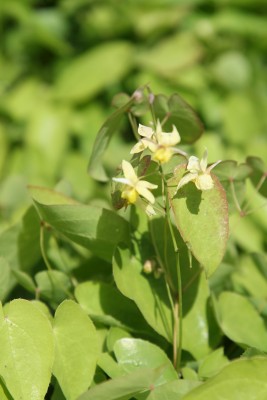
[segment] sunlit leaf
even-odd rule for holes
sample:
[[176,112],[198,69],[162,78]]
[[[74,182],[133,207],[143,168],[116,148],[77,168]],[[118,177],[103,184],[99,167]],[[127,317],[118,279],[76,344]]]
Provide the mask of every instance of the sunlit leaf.
[[185,185],[174,195],[177,186],[185,170],[185,166],[181,166],[176,169],[174,177],[169,180],[169,194],[171,198],[171,206],[173,211],[176,224],[183,239],[187,244],[196,258],[205,269],[208,276],[212,274],[219,265],[224,254],[228,237],[228,208],[225,191],[216,177],[212,175],[214,186],[211,190],[199,191],[192,182]]
[[45,315],[36,307],[28,301],[21,299],[17,299],[7,304],[1,312],[0,321],[1,326],[0,335],[1,360],[0,361],[0,374],[3,378],[10,392],[14,399],[29,400],[43,400],[49,385],[54,355],[54,343],[51,324]]
[[53,326],[53,331],[55,339],[55,361],[53,367],[53,373],[56,377],[67,400],[74,400],[87,389],[90,385],[94,376],[99,349],[96,330],[90,319],[77,303],[70,300],[65,300],[56,310]]
[[224,368],[219,374],[205,382],[204,384],[193,390],[184,397],[183,400],[235,400],[239,399],[254,400],[255,398],[263,400],[267,395],[266,373],[267,373],[267,358],[254,358],[249,360],[238,360],[233,362]]

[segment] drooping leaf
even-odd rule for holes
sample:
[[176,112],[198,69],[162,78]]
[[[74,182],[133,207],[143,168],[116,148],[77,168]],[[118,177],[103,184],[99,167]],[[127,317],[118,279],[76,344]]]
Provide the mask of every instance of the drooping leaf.
[[174,195],[177,186],[185,170],[185,166],[178,166],[173,177],[168,182],[171,205],[177,227],[183,239],[190,249],[196,258],[205,269],[207,275],[210,276],[216,269],[220,263],[224,254],[228,237],[228,208],[225,191],[216,177],[217,176],[211,175],[215,185],[212,189],[203,191],[198,190],[192,182],[185,185]]
[[56,377],[63,392],[67,400],[74,400],[86,390],[90,385],[94,376],[99,349],[96,330],[90,319],[76,302],[69,300],[65,300],[56,310],[53,326],[53,331],[55,339],[55,361],[53,367],[53,373]]
[[121,217],[112,211],[98,207],[75,204],[65,204],[64,199],[62,204],[58,204],[58,195],[55,193],[55,204],[53,204],[54,195],[50,194],[47,199],[42,196],[42,202],[35,199],[38,196],[34,195],[34,202],[37,209],[42,219],[56,230],[74,242],[93,251],[96,255],[105,260],[110,261],[112,257],[114,249],[118,242],[122,241],[127,242],[129,239],[129,224]]
[[241,399],[252,400],[257,399],[262,400],[266,398],[267,394],[266,373],[267,375],[267,358],[259,358],[261,357],[247,360],[238,360],[233,362],[227,366],[218,374],[214,377],[208,380],[202,385],[188,393],[182,400],[234,400]]
[[43,400],[49,385],[54,355],[54,342],[51,324],[45,315],[35,306],[31,302],[21,299],[17,299],[7,304],[4,309],[1,309],[0,322],[0,346],[1,350],[0,369],[0,374],[3,378],[8,389],[14,399],[29,400]]
[[244,297],[238,294],[231,292],[223,292],[220,296],[218,301],[219,321],[222,330],[230,339],[245,347],[249,346],[267,352],[267,330],[264,321],[250,302]]

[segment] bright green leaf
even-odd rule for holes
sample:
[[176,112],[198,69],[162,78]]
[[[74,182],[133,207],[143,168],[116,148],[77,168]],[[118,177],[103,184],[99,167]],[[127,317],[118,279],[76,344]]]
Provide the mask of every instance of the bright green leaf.
[[173,380],[177,379],[177,373],[174,368],[170,360],[163,351],[163,350],[154,344],[144,340],[131,338],[124,338],[117,341],[114,346],[114,352],[119,365],[121,365],[127,373],[131,372],[139,368],[155,368],[159,367],[164,366],[160,379],[156,383],[156,385],[160,385]]
[[107,325],[127,328],[134,331],[145,332],[149,328],[138,309],[133,302],[123,295],[114,287],[105,283],[87,281],[80,284],[75,288],[75,295],[77,300],[83,309],[89,314],[92,319]]
[[15,399],[28,400],[43,400],[49,384],[54,356],[54,343],[51,324],[45,315],[29,301],[18,299],[7,304],[1,312],[0,321],[0,346],[1,350],[0,369],[0,375],[2,376],[9,391]]
[[227,366],[217,375],[209,380],[199,387],[193,390],[182,399],[184,400],[244,400],[242,399],[251,400],[265,400],[267,396],[267,385],[266,381],[267,367],[267,358],[255,358],[248,360],[239,360],[233,362]]
[[132,373],[121,377],[116,378],[95,386],[78,398],[77,400],[120,400],[124,396],[129,396],[126,399],[130,398],[136,394],[143,391],[150,389],[160,376],[164,368],[156,369],[141,368]]
[[225,334],[232,340],[244,346],[249,346],[267,352],[267,330],[263,319],[262,319],[248,299],[238,294],[230,292],[223,292],[220,296],[218,301],[219,321],[221,328]]
[[99,349],[97,338],[97,334],[94,326],[90,319],[77,303],[70,300],[66,300],[57,308],[54,320],[53,329],[55,340],[55,361],[53,367],[53,373],[56,377],[67,400],[74,400],[87,389],[90,385],[94,376]]
[[146,399],[147,400],[181,400],[183,399],[185,394],[186,394],[196,387],[197,387],[201,384],[199,381],[191,380],[181,379],[179,380],[174,380],[165,384],[155,387],[153,391],[152,390]]
[[219,348],[214,351],[210,354],[202,361],[201,361],[198,373],[199,373],[200,378],[209,378],[215,375],[224,367],[229,363],[229,361],[225,355],[224,357],[224,353],[223,348]]
[[185,170],[185,166],[181,166],[176,169],[175,176],[168,181],[169,193],[171,197],[171,205],[177,227],[183,239],[188,245],[195,257],[205,269],[207,275],[210,276],[216,269],[219,265],[223,257],[225,250],[228,237],[228,208],[225,191],[216,177],[212,175],[214,186],[211,190],[199,191],[192,182],[189,183],[182,187],[173,198],[176,188]]

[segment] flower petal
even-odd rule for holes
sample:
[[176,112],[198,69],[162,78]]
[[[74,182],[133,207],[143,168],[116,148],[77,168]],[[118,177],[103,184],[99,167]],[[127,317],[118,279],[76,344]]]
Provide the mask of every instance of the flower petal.
[[146,214],[149,216],[157,215],[156,214],[156,213],[154,209],[151,204],[148,204],[145,209]]
[[150,127],[144,126],[146,125],[139,124],[138,129],[138,131],[139,135],[150,139],[153,135],[154,134],[154,130]]
[[148,189],[154,189],[158,188],[158,185],[154,184],[144,180],[140,180],[137,185],[137,186],[141,184],[142,187],[146,187]]
[[144,181],[139,181],[137,185],[136,186],[136,190],[137,192],[151,203],[153,204],[155,201],[154,195],[148,190],[147,185],[148,182]]
[[179,182],[175,193],[176,194],[179,189],[183,186],[191,181],[192,181],[196,179],[198,175],[197,173],[192,173],[190,172],[184,176]]
[[187,166],[187,170],[188,170],[192,173],[196,173],[200,171],[200,163],[198,158],[194,156],[190,156],[188,162]]
[[119,183],[125,184],[131,186],[132,186],[130,181],[128,179],[121,177],[122,178],[117,178],[113,177],[112,180]]
[[143,151],[144,150],[148,147],[143,139],[142,139],[136,143],[133,147],[130,152],[130,154],[135,154]]
[[214,184],[212,178],[209,173],[205,173],[203,174],[199,174],[195,180],[196,187],[200,190],[209,190],[213,188],[214,186]]
[[220,160],[218,160],[218,161],[214,163],[207,168],[208,173],[209,172],[222,161]]
[[131,164],[127,161],[123,160],[122,163],[122,168],[125,178],[131,183],[127,183],[131,186],[135,186],[137,183],[138,182],[138,178]]
[[200,168],[203,173],[205,172],[207,168],[207,164],[208,154],[207,149],[205,149],[202,159],[200,161]]
[[180,136],[175,126],[173,124],[173,128],[172,132],[163,132],[161,131],[157,132],[157,137],[159,145],[165,146],[167,147],[174,146],[180,142],[181,140]]

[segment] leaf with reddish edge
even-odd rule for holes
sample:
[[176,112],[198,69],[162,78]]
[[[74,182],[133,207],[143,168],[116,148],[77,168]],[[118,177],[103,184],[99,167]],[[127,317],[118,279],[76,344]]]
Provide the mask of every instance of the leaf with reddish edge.
[[173,211],[175,223],[183,239],[195,257],[205,269],[207,277],[211,275],[219,265],[223,257],[225,250],[229,232],[228,223],[228,205],[225,192],[217,177],[211,173],[214,184],[213,189],[202,191],[198,190],[193,182],[188,183],[175,193],[178,184],[186,170],[186,165],[180,165],[174,170],[174,175],[168,182],[168,189],[172,211]]

